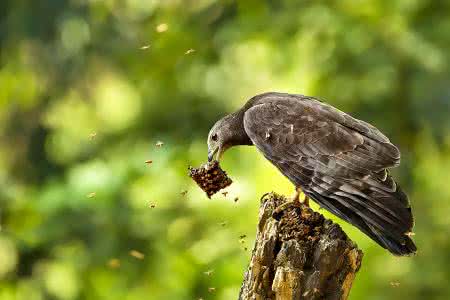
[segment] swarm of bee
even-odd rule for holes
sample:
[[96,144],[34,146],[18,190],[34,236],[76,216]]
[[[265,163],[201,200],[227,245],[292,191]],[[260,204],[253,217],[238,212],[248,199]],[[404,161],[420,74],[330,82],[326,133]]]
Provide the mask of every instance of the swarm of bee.
[[206,192],[206,193],[209,198],[220,190],[232,184],[232,180],[227,176],[226,172],[221,169],[218,161],[213,161],[208,163],[207,163],[198,168],[189,167],[189,176],[194,179],[201,189]]

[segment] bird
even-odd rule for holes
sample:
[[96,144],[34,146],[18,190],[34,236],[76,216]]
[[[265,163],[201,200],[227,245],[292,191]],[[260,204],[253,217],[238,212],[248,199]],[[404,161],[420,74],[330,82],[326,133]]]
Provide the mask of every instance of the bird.
[[414,222],[409,199],[390,174],[389,169],[396,167],[400,164],[400,150],[379,130],[367,122],[357,119],[322,101],[317,98],[303,95],[275,92],[269,92],[253,96],[238,110],[223,117],[214,124],[208,135],[208,161],[220,160],[225,151],[232,147],[243,145],[253,146],[285,176],[294,184],[296,191],[300,190],[310,199],[333,214],[356,227],[381,246],[397,256],[408,256],[416,253],[417,249],[411,237]]

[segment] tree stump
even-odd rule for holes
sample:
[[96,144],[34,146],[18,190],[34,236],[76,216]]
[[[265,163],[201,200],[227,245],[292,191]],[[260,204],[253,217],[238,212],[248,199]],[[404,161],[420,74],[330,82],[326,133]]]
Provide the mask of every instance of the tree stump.
[[339,226],[308,207],[287,201],[286,197],[271,193],[264,196],[261,200],[258,229],[250,263],[240,290],[239,300],[258,300],[275,299],[279,300],[296,299],[347,299],[355,276],[360,267],[363,255],[362,251],[357,248],[356,244],[349,239]]

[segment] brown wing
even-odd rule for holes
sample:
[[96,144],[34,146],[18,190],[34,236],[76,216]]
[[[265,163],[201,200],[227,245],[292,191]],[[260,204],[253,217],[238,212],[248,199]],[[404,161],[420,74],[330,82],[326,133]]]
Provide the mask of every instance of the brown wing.
[[295,95],[275,94],[260,100],[247,110],[244,117],[244,125],[246,132],[257,148],[297,186],[301,187],[307,195],[329,211],[356,226],[381,245],[395,254],[402,255],[413,253],[416,249],[414,244],[407,234],[412,230],[413,220],[408,199],[388,173],[387,168],[398,166],[400,159],[400,154],[397,148],[380,132],[375,127],[356,119],[330,106],[313,99]]

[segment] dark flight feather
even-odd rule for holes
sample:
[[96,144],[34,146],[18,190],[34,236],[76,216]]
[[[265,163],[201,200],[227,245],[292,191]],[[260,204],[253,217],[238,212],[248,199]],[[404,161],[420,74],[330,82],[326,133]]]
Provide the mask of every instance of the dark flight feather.
[[269,93],[254,97],[246,104],[244,116],[244,129],[255,146],[286,176],[307,195],[323,207],[339,217],[356,226],[383,247],[398,255],[407,255],[415,252],[416,248],[409,236],[413,226],[413,219],[408,198],[388,173],[387,169],[398,166],[400,162],[400,152],[379,130],[367,123],[356,119],[336,109],[313,98],[300,95]]

